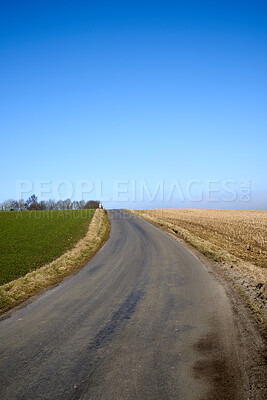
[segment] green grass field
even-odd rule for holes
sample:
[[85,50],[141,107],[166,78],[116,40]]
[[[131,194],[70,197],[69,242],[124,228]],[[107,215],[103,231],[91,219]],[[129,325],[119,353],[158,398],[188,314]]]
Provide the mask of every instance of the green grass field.
[[51,261],[73,246],[76,242],[86,234],[90,221],[94,214],[95,210],[88,210],[43,211],[0,212],[0,285],[4,284],[24,275],[28,272],[41,266]]

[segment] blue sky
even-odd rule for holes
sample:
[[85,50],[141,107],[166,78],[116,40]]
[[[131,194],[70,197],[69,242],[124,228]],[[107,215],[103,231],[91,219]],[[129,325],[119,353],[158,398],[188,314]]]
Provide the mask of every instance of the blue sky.
[[[26,1],[0,2],[0,188],[0,201],[10,198],[20,197],[22,187],[26,187],[23,198],[37,192],[39,199],[66,197],[101,198],[106,207],[124,207],[143,208],[164,207],[267,208],[266,161],[267,135],[267,4],[263,1]],[[155,193],[164,182],[163,195],[143,195],[144,187]],[[83,194],[79,188],[87,186],[92,191]],[[169,196],[176,184],[180,189]],[[71,182],[73,189],[70,193],[67,181]],[[243,188],[246,200],[242,201]]]

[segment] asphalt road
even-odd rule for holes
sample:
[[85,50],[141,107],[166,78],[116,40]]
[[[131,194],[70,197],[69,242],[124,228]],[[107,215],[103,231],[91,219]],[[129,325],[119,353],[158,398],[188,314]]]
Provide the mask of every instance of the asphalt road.
[[231,309],[223,288],[211,277],[200,261],[176,240],[143,220],[124,211],[110,211],[111,235],[105,246],[83,269],[57,286],[45,292],[0,322],[0,400],[25,399],[102,399],[139,399],[143,400],[166,399],[242,399],[242,375]]

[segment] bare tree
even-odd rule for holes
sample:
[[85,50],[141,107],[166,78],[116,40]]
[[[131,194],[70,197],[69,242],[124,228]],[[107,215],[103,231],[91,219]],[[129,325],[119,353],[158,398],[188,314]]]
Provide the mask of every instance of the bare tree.
[[42,201],[38,203],[40,211],[41,210],[47,210],[48,209],[47,206],[47,202],[46,201]]
[[83,209],[85,205],[85,201],[84,200],[80,200],[82,201],[79,201],[79,209]]
[[36,210],[40,209],[38,203],[38,199],[36,195],[34,193],[32,196],[31,195],[27,201],[26,199],[25,205],[26,203],[27,210]]
[[13,206],[14,201],[13,199],[9,199],[5,201],[2,204],[2,210],[5,211],[10,211],[12,208],[12,204]]
[[64,202],[62,200],[58,200],[56,204],[56,209],[59,210],[63,210],[64,208]]
[[18,200],[18,210],[20,211],[25,210],[25,201],[23,199],[19,199],[21,200]]
[[75,200],[76,201],[71,201],[71,199],[60,200],[56,201],[50,198],[48,201],[42,201],[38,203],[38,199],[36,195],[32,195],[28,200],[24,201],[23,199],[17,200],[10,199],[0,203],[0,211],[7,211],[38,210],[69,210],[74,209],[72,210],[85,209],[95,209],[101,207],[100,201],[92,200],[86,202],[86,204],[84,200],[79,201]]
[[56,208],[56,204],[57,204],[55,200],[51,199],[47,200],[49,201],[46,201],[48,211],[49,210],[57,209]]

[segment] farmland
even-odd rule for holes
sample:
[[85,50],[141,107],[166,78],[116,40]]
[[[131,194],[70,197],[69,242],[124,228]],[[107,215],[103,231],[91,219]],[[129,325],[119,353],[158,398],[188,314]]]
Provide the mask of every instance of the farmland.
[[221,248],[238,258],[262,268],[267,267],[267,211],[227,210],[197,209],[157,209],[153,210],[142,210],[134,212],[138,215],[152,217],[165,223],[169,223],[185,230],[201,239]]
[[24,275],[30,271],[50,262],[75,245],[76,242],[86,234],[90,222],[94,214],[95,210],[88,210],[84,210],[44,211],[0,212],[0,285],[2,285]]

